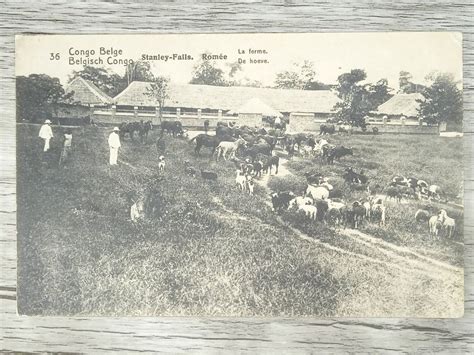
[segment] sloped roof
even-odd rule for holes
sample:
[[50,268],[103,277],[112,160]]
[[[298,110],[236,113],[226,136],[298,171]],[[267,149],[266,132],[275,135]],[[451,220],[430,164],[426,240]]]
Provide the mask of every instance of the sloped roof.
[[74,91],[73,99],[74,101],[84,105],[102,105],[111,104],[114,100],[102,91],[90,81],[86,80],[81,77],[76,77],[68,86],[65,91],[68,93]]
[[397,94],[387,101],[378,107],[374,114],[393,115],[403,115],[407,117],[418,117],[418,108],[420,107],[420,103],[416,100],[424,100],[424,96],[419,93],[414,93],[410,94]]
[[264,116],[275,117],[279,117],[283,115],[278,111],[268,105],[264,102],[258,98],[253,98],[248,100],[245,104],[233,111],[236,113],[258,114],[262,114]]
[[[328,90],[291,90],[232,86],[228,87],[204,85],[182,84],[170,83],[169,97],[166,101],[166,106],[170,107],[235,110],[251,99],[257,97],[271,107],[280,112],[303,112],[330,113],[339,99],[334,93]],[[153,97],[149,97],[147,89],[151,83],[146,82],[134,81],[123,91],[113,99],[117,105],[138,106],[159,106]]]

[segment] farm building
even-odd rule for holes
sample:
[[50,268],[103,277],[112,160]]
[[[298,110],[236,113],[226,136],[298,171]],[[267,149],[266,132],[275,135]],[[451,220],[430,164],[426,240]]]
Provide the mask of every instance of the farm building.
[[72,101],[70,104],[62,103],[57,106],[57,117],[64,119],[88,119],[92,115],[94,108],[105,108],[110,106],[113,102],[112,98],[107,95],[91,82],[80,77],[76,77],[66,88],[64,92],[69,93],[73,92]]
[[[315,91],[246,87],[227,87],[204,85],[181,84],[171,83],[166,102],[162,114],[163,119],[180,119],[185,126],[201,126],[204,119],[210,120],[212,126],[219,120],[226,120],[237,121],[250,113],[264,116],[264,112],[239,112],[254,99],[258,99],[260,108],[255,111],[262,111],[263,106],[290,118],[292,113],[304,113],[314,125],[317,120],[324,121],[333,115],[333,108],[338,99],[334,93],[328,90]],[[159,124],[158,104],[154,98],[149,95],[150,83],[134,81],[121,93],[113,99],[115,105],[110,112],[99,112],[93,115],[103,122],[119,122],[124,120],[145,119],[151,119],[155,124]],[[252,123],[259,119],[254,117]]]
[[237,109],[231,112],[238,114],[240,124],[243,125],[253,126],[257,125],[258,126],[262,124],[264,118],[270,118],[283,117],[282,113],[276,110],[258,98],[252,98],[243,105]]
[[418,114],[418,110],[420,106],[420,101],[424,101],[424,96],[419,93],[414,93],[410,94],[397,94],[384,103],[379,106],[376,111],[371,112],[372,116],[377,120],[382,120],[386,115],[386,120],[391,122],[413,124],[418,124],[421,122]]

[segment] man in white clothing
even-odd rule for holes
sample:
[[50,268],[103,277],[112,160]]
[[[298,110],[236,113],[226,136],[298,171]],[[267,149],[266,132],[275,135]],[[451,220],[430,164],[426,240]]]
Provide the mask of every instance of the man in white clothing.
[[53,133],[50,124],[52,123],[51,122],[48,118],[42,126],[39,132],[39,137],[44,140],[44,150],[42,151],[47,152],[50,148],[50,139],[53,138]]
[[109,161],[110,165],[117,165],[118,153],[118,151],[121,146],[119,134],[119,129],[118,127],[114,127],[113,131],[109,136],[108,142],[110,151],[110,157]]

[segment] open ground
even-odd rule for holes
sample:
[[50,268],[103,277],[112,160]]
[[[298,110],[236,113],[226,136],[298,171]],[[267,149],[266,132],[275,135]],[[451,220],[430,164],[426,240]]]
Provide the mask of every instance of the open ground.
[[[427,226],[415,223],[413,216],[417,208],[429,202],[412,201],[398,205],[390,202],[386,227],[365,223],[360,230],[342,229],[306,220],[303,216],[286,212],[278,217],[268,205],[270,187],[287,186],[299,193],[304,187],[304,172],[317,168],[336,178],[347,164],[364,169],[371,180],[384,184],[397,174],[413,175],[443,186],[453,203],[459,203],[462,180],[462,140],[437,137],[401,136],[333,136],[328,139],[354,147],[354,155],[331,167],[304,158],[282,159],[283,165],[278,176],[262,178],[253,197],[235,188],[235,166],[230,162],[209,161],[209,152],[204,150],[201,158],[194,157],[193,146],[185,140],[168,138],[166,153],[167,166],[163,174],[158,174],[158,156],[151,137],[147,146],[124,141],[118,167],[111,169],[107,166],[108,151],[107,142],[108,130],[90,127],[74,130],[74,155],[66,168],[57,168],[58,147],[44,157],[35,126],[20,125],[18,131],[18,200],[19,292],[28,296],[19,298],[19,313],[50,315],[70,314],[123,315],[302,316],[411,316],[444,317],[461,316],[463,311],[462,209],[445,206],[451,214],[455,213],[460,225],[455,239],[435,239],[429,236]],[[142,190],[151,186],[161,193],[163,209],[160,217],[136,225],[129,220],[130,206]],[[215,171],[219,177],[215,182],[185,175],[184,160],[189,160],[195,167]],[[361,192],[347,191],[348,198],[357,198]],[[60,135],[60,128],[54,127],[56,136]]]

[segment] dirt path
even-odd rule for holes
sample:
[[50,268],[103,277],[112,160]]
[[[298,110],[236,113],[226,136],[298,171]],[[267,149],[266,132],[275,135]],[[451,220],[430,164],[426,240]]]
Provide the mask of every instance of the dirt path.
[[[341,247],[311,237],[294,227],[289,228],[301,239],[318,245],[322,247],[345,255],[363,259],[370,262],[384,265],[405,272],[422,274],[430,278],[455,280],[463,278],[463,269],[449,264],[415,251],[409,248],[395,245],[358,230],[348,228],[344,229],[337,229],[337,233],[359,246],[364,248],[368,251],[368,255],[355,251],[345,249]],[[287,160],[280,157],[279,177],[293,174],[286,167]],[[263,176],[260,180],[256,180],[259,185],[269,191],[268,184],[271,176],[268,174]],[[271,201],[265,201],[270,207]]]

